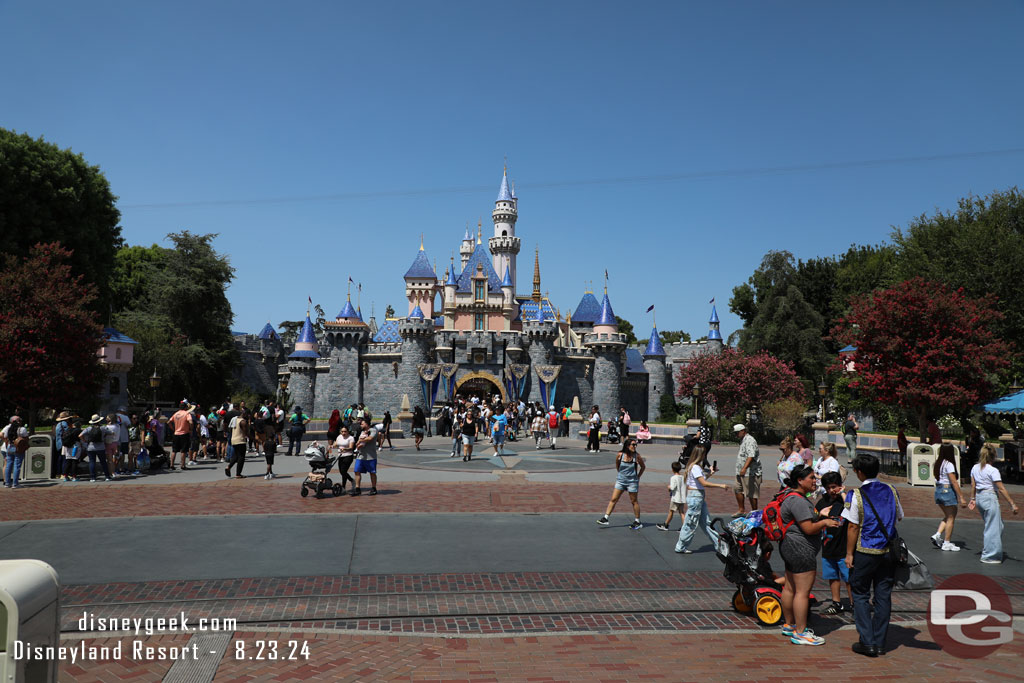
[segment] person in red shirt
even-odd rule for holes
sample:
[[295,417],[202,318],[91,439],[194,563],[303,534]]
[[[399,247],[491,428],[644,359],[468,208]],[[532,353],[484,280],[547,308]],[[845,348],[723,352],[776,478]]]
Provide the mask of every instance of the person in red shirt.
[[189,411],[190,405],[186,400],[179,404],[179,410],[170,418],[170,422],[173,426],[172,454],[170,463],[172,472],[175,468],[176,455],[181,454],[181,470],[188,469],[186,465],[191,438],[193,417]]
[[928,439],[928,444],[942,444],[942,438],[941,431],[934,420],[929,420],[927,425]]

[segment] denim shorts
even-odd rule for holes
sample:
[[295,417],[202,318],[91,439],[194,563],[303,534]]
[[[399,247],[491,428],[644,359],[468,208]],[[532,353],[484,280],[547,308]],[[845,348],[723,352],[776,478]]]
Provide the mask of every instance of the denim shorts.
[[953,489],[950,485],[936,485],[934,492],[934,499],[937,504],[943,506],[956,506],[958,503],[957,497]]
[[830,559],[822,557],[822,578],[826,580],[841,580],[846,583],[849,583],[849,572],[844,559]]

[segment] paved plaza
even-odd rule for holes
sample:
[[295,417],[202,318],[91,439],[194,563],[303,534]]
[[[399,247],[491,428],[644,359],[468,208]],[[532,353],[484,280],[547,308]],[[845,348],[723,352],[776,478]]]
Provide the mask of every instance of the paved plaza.
[[[810,625],[828,640],[824,647],[802,650],[730,607],[733,590],[707,540],[698,536],[692,556],[673,553],[676,534],[657,530],[668,504],[667,482],[677,450],[669,446],[644,446],[648,467],[639,489],[644,529],[631,532],[628,505],[621,501],[607,529],[594,524],[612,490],[614,450],[588,455],[579,440],[537,451],[531,442],[512,442],[498,459],[484,443],[471,463],[450,457],[448,440],[428,437],[421,452],[402,439],[381,454],[379,496],[352,497],[300,498],[299,488],[307,469],[303,458],[278,456],[276,480],[264,481],[262,459],[250,453],[245,480],[227,479],[218,464],[105,483],[34,483],[0,496],[0,558],[33,557],[52,563],[62,577],[62,645],[125,646],[126,655],[61,665],[61,681],[172,680],[259,681],[325,680],[486,681],[785,680],[820,678],[826,661],[842,679],[897,677],[936,680],[1020,680],[1015,662],[1024,652],[1024,636],[979,661],[944,655],[925,625],[928,592],[896,592],[889,654],[879,659],[860,658],[849,651],[856,634],[849,616],[812,615]],[[899,528],[911,547],[923,557],[937,580],[966,572],[991,576],[1011,597],[1014,614],[1024,614],[1024,527],[1009,517],[1003,539],[1009,560],[998,566],[978,563],[982,528],[977,513],[964,511],[953,538],[964,550],[949,554],[932,549],[926,539],[937,523],[931,488],[899,486],[908,518]],[[191,620],[235,620],[226,633],[103,633],[78,624],[84,613],[101,618],[156,619],[185,614]],[[126,649],[132,645],[202,649],[202,657],[189,663],[130,657]],[[707,498],[713,515],[729,516],[736,507],[730,493],[713,489]],[[734,462],[734,448],[716,446],[711,453],[725,482]],[[764,452],[764,498],[775,492],[773,458]],[[828,595],[820,579],[815,593]]]

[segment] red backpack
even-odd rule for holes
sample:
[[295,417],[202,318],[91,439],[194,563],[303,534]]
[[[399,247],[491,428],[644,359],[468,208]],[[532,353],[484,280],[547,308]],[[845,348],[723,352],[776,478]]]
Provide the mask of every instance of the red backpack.
[[554,412],[550,412],[548,415],[548,423],[549,427],[554,428],[558,427],[558,414]]
[[765,531],[765,535],[769,540],[776,541],[781,541],[794,521],[784,524],[781,518],[781,505],[789,496],[799,496],[803,495],[793,490],[787,489],[777,494],[763,509],[762,514],[762,524]]

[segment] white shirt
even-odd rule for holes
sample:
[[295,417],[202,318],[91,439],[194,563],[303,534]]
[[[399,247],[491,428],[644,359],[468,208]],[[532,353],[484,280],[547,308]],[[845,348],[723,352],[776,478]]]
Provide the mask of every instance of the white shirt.
[[[862,496],[852,495],[849,508],[844,509],[841,516],[853,524],[861,525],[861,514],[859,501]],[[903,509],[897,496],[897,521],[902,520],[904,516]],[[877,481],[877,479],[866,479],[861,484],[861,486]]]
[[209,437],[208,421],[205,415],[199,415],[200,431],[200,437]]
[[340,435],[336,438],[335,445],[339,448],[341,455],[353,455],[355,439],[351,434],[347,437]]
[[595,426],[599,426],[601,422],[600,414],[595,411],[590,418],[591,424]]
[[1001,481],[1001,475],[998,469],[990,465],[975,464],[971,471],[971,477],[977,492],[989,490],[994,490],[994,483]]
[[814,470],[819,479],[825,474],[829,472],[840,472],[840,467],[839,463],[834,457],[828,456],[830,457],[823,457],[814,464]]
[[940,466],[939,475],[936,481],[936,486],[949,486],[950,484],[948,474],[955,474],[955,466],[949,460],[944,460]]
[[687,488],[697,489],[701,491],[706,490],[699,480],[705,476],[703,470],[699,464],[695,463],[690,469],[687,474],[686,483]]
[[671,503],[685,503],[685,484],[683,474],[675,474],[670,477],[669,487],[671,494]]

